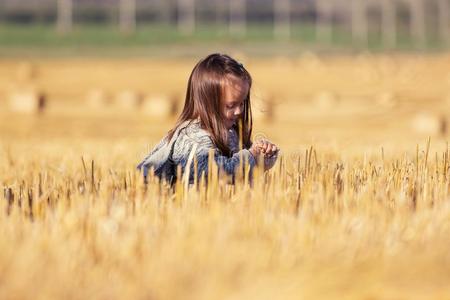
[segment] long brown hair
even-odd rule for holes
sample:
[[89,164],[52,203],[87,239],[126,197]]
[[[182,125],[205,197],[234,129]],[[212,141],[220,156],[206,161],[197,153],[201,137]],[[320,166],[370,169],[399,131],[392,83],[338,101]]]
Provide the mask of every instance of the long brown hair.
[[233,77],[240,79],[248,83],[249,87],[248,94],[244,101],[244,108],[238,123],[241,128],[234,127],[239,137],[244,148],[250,148],[251,142],[252,124],[253,126],[250,98],[250,90],[252,83],[252,78],[244,66],[229,56],[221,54],[211,54],[197,63],[192,72],[189,78],[183,111],[179,117],[174,128],[168,132],[169,140],[171,139],[177,127],[185,121],[199,119],[201,128],[210,133],[213,142],[220,151],[225,155],[231,156],[231,152],[227,141],[228,135],[224,120],[220,108],[220,103],[224,96],[224,88],[230,78]]

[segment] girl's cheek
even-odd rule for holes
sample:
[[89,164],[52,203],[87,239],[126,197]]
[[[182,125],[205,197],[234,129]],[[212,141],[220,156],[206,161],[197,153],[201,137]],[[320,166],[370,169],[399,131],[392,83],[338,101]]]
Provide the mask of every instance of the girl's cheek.
[[223,116],[227,118],[228,116],[228,109],[226,108],[225,107],[222,111]]

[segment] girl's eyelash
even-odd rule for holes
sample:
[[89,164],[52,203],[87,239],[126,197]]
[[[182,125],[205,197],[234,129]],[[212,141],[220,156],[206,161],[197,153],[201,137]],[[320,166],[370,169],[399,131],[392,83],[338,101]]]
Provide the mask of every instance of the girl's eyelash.
[[[235,104],[233,105],[227,105],[227,108],[231,108],[229,109],[236,107],[234,106],[239,106]],[[244,106],[245,104],[246,103],[242,102],[238,105],[240,106]]]

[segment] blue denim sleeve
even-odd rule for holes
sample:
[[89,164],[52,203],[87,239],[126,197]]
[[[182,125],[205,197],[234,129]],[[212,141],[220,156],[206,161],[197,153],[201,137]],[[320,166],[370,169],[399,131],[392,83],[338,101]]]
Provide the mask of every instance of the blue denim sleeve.
[[[214,157],[214,161],[217,165],[219,170],[229,175],[234,179],[238,167],[250,166],[250,173],[252,173],[254,166],[256,166],[257,162],[256,160],[248,149],[243,149],[235,153],[230,157],[223,155],[215,146],[209,138],[205,137],[197,144],[197,149],[195,154],[197,162],[197,178],[200,179],[203,173],[206,179],[208,175],[209,150],[213,148]],[[195,171],[194,164],[193,161],[190,167],[189,178],[190,183],[194,181]],[[180,161],[183,173],[185,170],[188,159],[187,158]]]
[[[252,169],[256,164],[256,160],[248,149],[244,149],[228,157],[220,154],[220,153],[217,149],[214,154],[214,159],[220,169],[224,171],[229,175],[234,175],[234,174],[239,166],[244,166],[248,163]],[[208,153],[202,153],[198,155],[199,164],[200,166],[200,161],[205,161],[204,165],[207,172]]]

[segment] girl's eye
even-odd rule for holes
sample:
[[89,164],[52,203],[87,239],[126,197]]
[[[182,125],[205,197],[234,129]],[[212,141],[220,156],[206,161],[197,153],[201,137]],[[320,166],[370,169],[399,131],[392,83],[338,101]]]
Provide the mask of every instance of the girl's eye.
[[226,105],[227,110],[228,109],[232,109],[238,106],[242,107],[244,106],[244,102],[240,102],[242,103],[230,105]]

